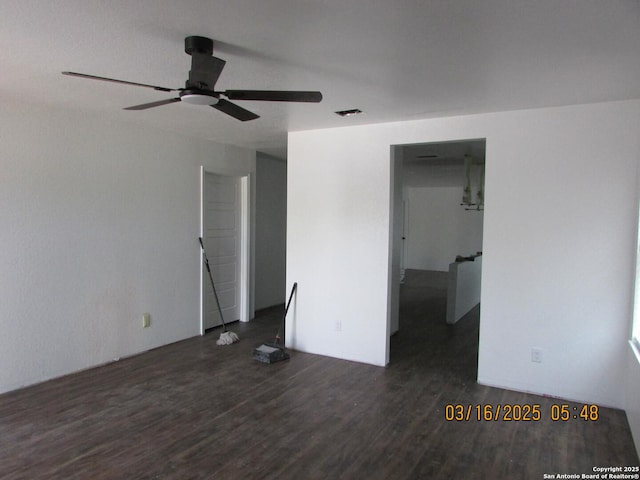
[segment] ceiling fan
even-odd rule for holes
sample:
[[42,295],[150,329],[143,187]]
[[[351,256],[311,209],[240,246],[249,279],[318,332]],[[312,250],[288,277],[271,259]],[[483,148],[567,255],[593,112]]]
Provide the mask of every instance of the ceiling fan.
[[214,87],[226,63],[224,60],[212,56],[213,52],[213,39],[197,36],[190,36],[185,38],[185,52],[192,57],[191,68],[185,88],[170,88],[115,79],[67,71],[61,74],[82,78],[105,81],[149,88],[164,92],[178,91],[178,97],[128,107],[124,110],[143,110],[173,103],[182,102],[198,105],[208,105],[241,121],[247,121],[257,119],[258,115],[231,102],[228,100],[248,100],[290,102],[304,102],[317,103],[322,100],[322,92],[312,91],[237,90],[214,91]]

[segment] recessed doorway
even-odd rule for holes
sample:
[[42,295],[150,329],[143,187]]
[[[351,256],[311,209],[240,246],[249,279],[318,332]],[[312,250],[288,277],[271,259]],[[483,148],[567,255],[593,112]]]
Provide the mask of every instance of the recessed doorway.
[[[249,234],[249,182],[247,176],[218,175],[202,169],[201,196],[202,200],[201,213],[201,232],[218,298],[225,324],[236,321],[249,321]],[[201,261],[201,334],[222,324],[210,279]]]
[[[464,330],[455,324],[465,322],[467,315],[476,315],[479,323],[484,206],[484,181],[486,139],[471,139],[458,141],[397,145],[391,147],[393,228],[391,234],[390,307],[388,327],[387,363],[392,362],[394,349],[402,348],[401,336],[427,335],[431,342],[433,335],[446,335],[454,329]],[[478,349],[477,328],[466,328],[474,345]],[[437,328],[429,326],[428,322],[435,322]]]

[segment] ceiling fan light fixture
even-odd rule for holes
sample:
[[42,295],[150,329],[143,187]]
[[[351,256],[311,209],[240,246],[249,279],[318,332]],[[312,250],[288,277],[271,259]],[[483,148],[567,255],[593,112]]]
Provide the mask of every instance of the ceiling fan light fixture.
[[179,97],[184,102],[194,105],[215,105],[219,102],[219,98],[215,96],[201,93],[197,93],[185,93]]

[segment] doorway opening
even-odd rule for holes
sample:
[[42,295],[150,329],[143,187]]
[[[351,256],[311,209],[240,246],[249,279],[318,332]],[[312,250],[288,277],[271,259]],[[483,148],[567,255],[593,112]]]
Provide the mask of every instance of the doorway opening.
[[[249,176],[239,176],[221,175],[206,171],[201,168],[201,224],[200,233],[209,259],[212,275],[225,323],[240,321],[246,322],[250,320],[250,285],[249,262],[250,188]],[[201,260],[200,265],[200,334],[204,335],[206,331],[222,324],[210,280]]]
[[[391,252],[390,261],[387,363],[403,358],[408,352],[403,351],[404,339],[423,335],[425,351],[430,348],[432,353],[450,340],[452,348],[472,349],[478,352],[484,206],[484,175],[486,160],[486,139],[470,139],[457,141],[397,145],[391,146],[392,207]],[[467,366],[477,379],[477,352],[468,363],[474,363],[473,367]]]

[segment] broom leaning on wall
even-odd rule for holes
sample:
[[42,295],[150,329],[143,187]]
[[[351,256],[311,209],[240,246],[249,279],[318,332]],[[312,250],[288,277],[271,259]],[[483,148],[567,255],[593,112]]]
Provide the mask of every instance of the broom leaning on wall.
[[215,286],[210,268],[209,263],[204,246],[203,241],[201,237],[199,237],[199,240],[203,255],[203,259],[209,276],[221,321],[222,321],[223,331],[220,336],[218,340],[216,341],[217,345],[229,345],[238,342],[239,338],[237,334],[228,330],[224,321],[223,315],[217,294]]

